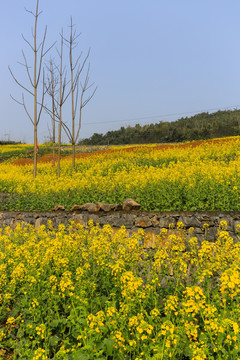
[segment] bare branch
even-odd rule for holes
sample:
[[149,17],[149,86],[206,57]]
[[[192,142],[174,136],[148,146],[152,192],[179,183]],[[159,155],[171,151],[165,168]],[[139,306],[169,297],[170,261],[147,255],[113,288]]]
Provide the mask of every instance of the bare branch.
[[32,11],[28,10],[25,6],[25,11],[29,13],[35,17],[41,16],[40,15],[44,12],[42,11],[41,11],[36,14]]
[[45,30],[43,40],[40,47],[39,48],[41,47],[40,61],[39,66],[39,70],[37,79],[37,83],[39,82],[41,71],[42,66],[42,62],[44,57],[53,47],[56,43],[55,41],[44,53],[44,46],[46,38],[47,31],[47,27],[46,25]]
[[74,71],[76,67],[83,53],[84,52],[81,52],[77,59],[75,63],[75,65],[73,65],[73,69]]
[[[45,51],[44,52],[45,39],[46,41],[47,25],[45,28],[43,39],[39,46],[37,46],[37,32],[38,18],[42,12],[38,10],[39,6],[39,0],[36,0],[35,12],[29,10],[25,8],[26,11],[35,17],[34,26],[32,29],[33,45],[27,40],[23,34],[22,35],[23,39],[31,49],[34,54],[33,75],[31,76],[29,69],[28,62],[23,49],[22,53],[24,61],[24,65],[26,69],[27,75],[31,85],[33,87],[33,91],[31,91],[17,80],[9,65],[8,67],[11,75],[16,83],[23,89],[28,93],[34,97],[34,114],[33,119],[30,115],[27,109],[25,102],[24,95],[22,95],[22,102],[17,102],[23,106],[28,116],[34,127],[34,164],[33,175],[35,179],[37,172],[37,129],[44,106],[44,99],[45,95],[49,90],[49,86],[45,84],[45,77],[44,68],[42,70],[43,58],[47,53],[54,45],[54,44]],[[41,99],[40,108],[38,111],[38,87],[41,75],[43,73],[43,83]],[[38,51],[40,51],[40,59],[38,65]]]
[[35,95],[28,89],[20,83],[19,82],[14,75],[9,65],[8,68],[12,76],[16,83],[26,91],[33,96]]
[[62,122],[62,126],[67,136],[70,141],[71,143],[72,141],[72,136],[71,132],[69,128],[66,124],[67,123]]
[[[17,63],[24,67],[26,66],[25,63],[21,63],[20,61],[17,61]],[[31,69],[30,65],[29,68],[30,69]]]
[[44,37],[43,35],[43,40],[39,48],[41,47],[40,61],[39,65],[39,69],[37,79],[37,84],[39,83],[40,75],[41,75],[42,63],[44,56],[52,49],[55,44],[57,42],[53,42],[55,43],[53,44],[44,52],[44,46],[46,38],[47,30],[47,25],[45,28]]
[[67,86],[70,82],[70,79],[67,83],[66,76],[64,78],[62,92],[62,105],[64,104],[70,95],[71,93],[71,87],[69,90],[67,94],[66,95],[65,97],[65,90]]
[[76,92],[75,96],[75,100],[74,113],[74,120],[75,118],[75,117],[77,110],[79,95],[79,82],[77,82]]
[[[62,120],[61,123],[61,124],[69,140],[71,141],[72,138],[70,129],[69,128]],[[46,105],[43,105],[44,110],[51,116],[51,119],[53,115],[53,111],[49,109]],[[58,112],[55,113],[56,117],[56,121],[59,123],[60,123],[59,116]],[[42,104],[38,102],[39,106],[40,105]]]
[[56,43],[56,41],[43,53],[43,57],[53,48]]
[[31,122],[33,123],[32,119],[26,107],[24,98],[24,94],[22,94],[22,102],[20,102],[20,101],[16,99],[10,94],[11,99],[13,100],[18,104],[24,107],[25,110]]
[[[43,42],[41,42],[37,48],[36,51],[38,53],[42,46]],[[35,50],[34,51],[35,53]]]
[[42,93],[42,97],[40,105],[40,111],[39,111],[37,124],[39,123],[41,114],[44,107],[43,105],[44,103],[44,99],[47,92],[48,94],[51,84],[46,85],[45,80],[45,72],[43,68],[43,80]]
[[84,68],[88,58],[89,58],[90,52],[90,47],[86,56],[83,61],[81,66],[79,66],[79,68],[77,72],[78,76],[77,74],[78,78],[82,72]]
[[46,25],[43,38],[41,48],[40,60],[38,73],[36,83],[36,85],[38,85],[41,73],[42,65],[43,57],[43,53],[44,45],[46,37],[47,30],[47,26]]
[[97,88],[97,86],[96,86],[92,93],[82,104],[82,108],[86,106],[88,102],[92,99],[96,92]]
[[31,14],[35,17],[36,16],[34,12],[33,14],[33,11],[28,10],[25,6],[25,11]]
[[22,54],[24,59],[25,65],[29,80],[32,86],[33,88],[34,86],[31,76],[29,72],[29,68],[25,54],[23,50],[22,49]]
[[75,29],[73,32],[73,27],[76,26],[72,24],[72,16],[71,19],[71,23],[69,27],[71,28],[70,33],[70,38],[68,39],[64,37],[62,37],[64,41],[66,47],[67,46],[70,50],[70,48],[75,49],[78,45],[76,41],[78,38],[79,36],[80,38],[81,33],[78,33],[78,35]]
[[23,39],[24,39],[24,41],[28,44],[30,48],[34,51],[34,49],[30,42],[25,38],[23,34],[21,34]]
[[22,104],[24,107],[25,111],[27,114],[29,118],[33,125],[34,125],[34,122],[28,111],[26,107],[24,98],[24,94],[22,94],[22,99],[23,103]]
[[12,99],[13,100],[20,105],[23,105],[23,103],[17,100],[10,94],[10,96]]

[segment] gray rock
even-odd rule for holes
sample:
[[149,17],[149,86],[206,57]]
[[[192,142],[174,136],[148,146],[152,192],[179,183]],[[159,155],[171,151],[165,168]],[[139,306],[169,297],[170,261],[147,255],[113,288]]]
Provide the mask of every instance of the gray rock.
[[111,215],[110,214],[102,216],[99,216],[99,224],[102,225],[106,225],[108,224],[112,226],[115,226],[116,221],[113,219],[119,219],[119,214],[115,213],[117,214],[114,214],[114,217]]
[[89,220],[92,220],[95,225],[98,224],[99,224],[99,217],[98,215],[93,213],[91,214],[89,214],[91,213],[87,214],[87,222],[89,222]]
[[206,240],[211,241],[215,241],[217,238],[217,230],[218,232],[217,228],[213,227],[210,227],[207,232],[206,236]]
[[176,223],[176,219],[173,217],[161,217],[159,221],[159,227],[162,228],[168,228],[170,224],[173,224],[175,227]]
[[186,228],[192,227],[196,228],[194,227],[199,227],[201,226],[201,222],[194,216],[189,216],[182,214],[179,219],[178,222],[182,222]]
[[115,221],[115,226],[118,227],[125,226],[126,228],[130,228],[134,227],[135,223],[136,215],[132,214],[122,214],[120,218],[120,215]]
[[198,227],[194,228],[194,233],[197,234],[203,234],[204,232],[202,228],[201,227]]
[[206,223],[211,221],[211,216],[205,213],[196,213],[195,215],[198,219],[200,221],[203,223],[207,222]]

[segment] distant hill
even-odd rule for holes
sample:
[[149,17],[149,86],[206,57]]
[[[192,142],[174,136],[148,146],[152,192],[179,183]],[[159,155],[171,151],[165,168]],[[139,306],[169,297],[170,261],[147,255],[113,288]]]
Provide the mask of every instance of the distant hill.
[[214,113],[210,113],[205,112],[189,117],[181,118],[175,121],[171,122],[160,121],[159,123],[151,124],[142,126],[138,124],[134,126],[122,127],[118,130],[114,131],[108,131],[105,135],[101,134],[95,133],[89,138],[79,142],[80,145],[103,145],[134,144],[179,142],[204,139],[209,139],[213,138],[240,135],[240,110],[230,110],[228,111],[218,111]]
[[0,145],[15,145],[22,144],[22,142],[20,141],[4,140],[0,140]]

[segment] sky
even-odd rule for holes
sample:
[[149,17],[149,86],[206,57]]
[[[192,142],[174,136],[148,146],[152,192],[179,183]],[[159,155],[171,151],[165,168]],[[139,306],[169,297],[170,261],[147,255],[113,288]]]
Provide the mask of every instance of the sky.
[[[78,39],[78,45],[74,50],[75,60],[82,51],[84,57],[90,47],[90,81],[98,87],[93,98],[83,110],[82,121],[79,139],[89,137],[95,133],[104,134],[108,131],[138,124],[144,125],[161,121],[171,121],[205,111],[212,112],[219,110],[240,108],[240,0],[84,0],[40,0],[39,8],[42,12],[38,24],[38,43],[41,42],[45,26],[47,25],[46,49],[56,41],[56,46],[43,58],[46,65],[51,57],[58,63],[58,56],[56,50],[60,45],[59,33],[63,28],[64,35],[68,38],[71,15],[77,33],[82,33]],[[16,78],[30,89],[25,67],[20,64],[23,62],[22,49],[25,53],[31,72],[33,67],[33,54],[23,37],[32,42],[32,30],[34,18],[26,9],[34,11],[36,2],[32,0],[8,0],[1,3],[0,24],[1,55],[0,60],[1,81],[0,86],[0,140],[12,140],[33,143],[33,126],[26,114],[23,107],[11,99],[10,95],[21,101],[22,91],[11,76],[7,66],[10,66]],[[38,128],[38,138],[40,142],[48,141],[51,133],[51,119],[47,113],[43,111]],[[70,125],[71,113],[71,103],[64,104],[64,116],[63,121]],[[25,94],[29,112],[33,114],[33,99]],[[69,76],[68,48],[64,47],[64,61]],[[45,98],[45,105],[50,105],[50,98]],[[65,135],[63,140],[68,142]]]

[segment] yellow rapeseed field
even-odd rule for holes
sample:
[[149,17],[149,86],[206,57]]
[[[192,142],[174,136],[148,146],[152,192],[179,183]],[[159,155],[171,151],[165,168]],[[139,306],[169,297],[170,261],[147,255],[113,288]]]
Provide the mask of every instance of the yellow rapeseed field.
[[144,234],[142,230],[129,237],[124,227],[114,233],[109,225],[105,225],[103,229],[93,226],[90,222],[87,228],[71,223],[66,227],[60,225],[58,229],[53,229],[51,222],[35,230],[31,225],[19,224],[14,231],[7,227],[0,230],[0,359],[27,359],[32,360],[55,359],[69,360],[86,359],[131,360],[164,359],[201,360],[208,359],[235,360],[240,359],[240,334],[239,330],[240,314],[240,274],[240,242],[234,244],[232,239],[226,231],[226,222],[221,221],[216,243],[203,242],[200,247],[195,237],[187,236],[182,223],[178,223],[177,229],[163,229],[156,239],[155,247],[146,250],[143,245]]
[[[240,242],[235,243],[226,230],[228,224],[221,220],[216,242],[203,241],[200,245],[191,228],[186,232],[182,223],[178,223],[176,228],[162,229],[151,248],[145,248],[146,234],[141,230],[129,236],[124,226],[116,232],[107,224],[101,229],[90,222],[86,228],[73,222],[54,229],[51,221],[37,229],[24,223],[18,224],[15,230],[6,227],[0,228],[0,359],[49,360],[149,360],[240,360],[240,256]],[[146,210],[240,210],[239,165],[240,138],[229,138],[175,145],[156,145],[112,148],[108,150],[79,154],[76,163],[76,171],[71,171],[71,157],[62,160],[60,178],[48,157],[39,159],[37,179],[33,179],[32,165],[23,165],[24,161],[0,162],[0,193],[8,194],[8,201],[2,202],[1,209],[22,210],[48,210],[61,203],[68,210],[72,205],[100,201],[110,203],[121,203],[126,197],[133,197]],[[240,237],[240,225],[236,230]]]
[[57,177],[56,168],[52,167],[51,162],[38,164],[38,176],[34,180],[32,174],[32,165],[21,166],[2,162],[0,166],[0,192],[5,192],[11,194],[9,201],[4,208],[15,210],[49,210],[59,202],[68,209],[75,204],[100,201],[110,203],[121,203],[125,198],[130,197],[141,203],[143,210],[240,210],[239,198],[240,194],[239,181],[240,157],[239,159],[240,141],[239,137],[225,139],[166,146],[158,146],[154,145],[130,147],[95,152],[88,154],[80,154],[77,160],[75,172],[71,171],[71,159],[67,158],[62,161],[60,178]]

